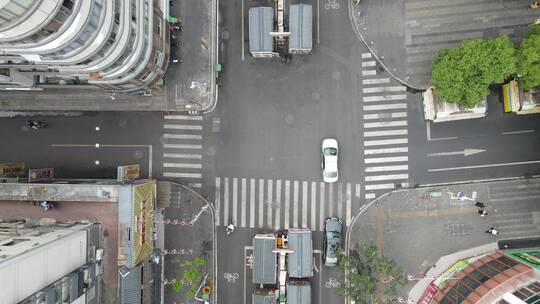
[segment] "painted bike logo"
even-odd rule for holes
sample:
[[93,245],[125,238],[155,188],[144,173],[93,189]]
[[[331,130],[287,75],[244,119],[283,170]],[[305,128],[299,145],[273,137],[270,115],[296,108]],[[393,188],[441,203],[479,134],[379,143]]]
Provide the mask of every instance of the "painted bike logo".
[[239,273],[224,273],[224,279],[225,279],[230,283],[235,283],[235,282],[239,277]]
[[330,278],[329,277],[329,281],[326,282],[325,285],[326,288],[338,288],[340,287],[340,283],[336,280],[338,279]]
[[333,9],[338,9],[340,8],[340,4],[335,2],[338,0],[327,0],[327,2],[325,4],[325,8],[326,10]]

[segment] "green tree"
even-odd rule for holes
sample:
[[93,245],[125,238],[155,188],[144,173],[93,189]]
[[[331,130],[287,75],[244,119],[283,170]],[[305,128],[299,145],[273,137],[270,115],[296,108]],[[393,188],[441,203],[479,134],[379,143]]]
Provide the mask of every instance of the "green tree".
[[203,267],[206,263],[203,257],[198,257],[191,260],[187,260],[178,265],[183,271],[181,280],[175,279],[175,282],[171,285],[173,290],[176,292],[180,292],[184,287],[188,287],[187,294],[190,297],[194,297],[196,293],[199,284],[202,278],[201,272]]
[[359,244],[357,249],[350,250],[350,255],[346,256],[343,252],[338,253],[338,261],[337,268],[343,279],[347,279],[348,285],[343,284],[335,290],[339,295],[346,296],[353,300],[359,304],[370,304],[385,303],[389,302],[391,297],[395,295],[398,287],[404,285],[407,281],[403,274],[401,269],[395,261],[383,255],[377,255],[377,247],[372,243],[367,244]]
[[440,49],[433,60],[432,80],[437,96],[445,101],[454,102],[467,107],[472,107],[482,100],[487,96],[490,83],[501,83],[508,76],[516,72],[515,48],[507,36],[502,36],[494,39],[485,40],[477,39],[467,40],[463,42],[454,49]]
[[526,37],[522,42],[517,51],[517,69],[518,77],[521,87],[526,90],[529,90],[540,85],[540,25],[535,25],[530,27]]

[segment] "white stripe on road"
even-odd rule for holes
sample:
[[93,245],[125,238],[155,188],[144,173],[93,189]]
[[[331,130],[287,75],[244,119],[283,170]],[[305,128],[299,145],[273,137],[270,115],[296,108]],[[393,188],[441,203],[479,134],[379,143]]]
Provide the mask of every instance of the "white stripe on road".
[[397,165],[395,166],[385,166],[371,167],[367,167],[365,170],[365,172],[375,172],[394,171],[404,171],[408,170],[408,165]]
[[377,184],[373,185],[366,185],[365,187],[366,191],[371,190],[391,189],[395,188],[395,184]]
[[182,120],[202,120],[203,117],[201,116],[183,115],[165,115],[164,117],[165,119]]
[[343,218],[343,185],[342,183],[338,183],[338,187],[337,192],[338,190],[337,207],[337,214],[338,218]]
[[215,216],[215,225],[218,226],[220,225],[220,206],[221,186],[221,181],[220,177],[216,177],[215,180],[215,196],[214,200]]
[[315,182],[311,182],[311,223],[310,230],[315,231],[316,229],[316,191],[317,183]]
[[241,181],[241,227],[246,227],[246,218],[247,200],[247,182],[246,178],[242,178]]
[[177,125],[165,124],[164,127],[165,129],[169,129],[186,130],[202,130],[202,125]]
[[195,168],[199,169],[203,167],[202,166],[201,164],[183,163],[163,163],[163,167],[170,168]]
[[276,188],[275,199],[276,203],[275,214],[275,219],[274,230],[276,230],[276,231],[280,229],[280,224],[281,204],[281,180],[277,180],[276,183]]
[[386,136],[403,135],[407,135],[408,132],[407,129],[401,129],[397,130],[393,130],[377,131],[370,131],[364,132],[364,137],[371,137]]
[[302,224],[301,228],[307,228],[307,212],[308,192],[308,183],[307,181],[303,181],[302,186]]
[[268,228],[272,229],[271,228],[273,223],[272,221],[272,217],[273,197],[273,180],[268,180],[268,185],[267,183],[268,189],[267,193],[268,197],[268,198],[266,202],[268,204],[267,209],[268,213],[267,214],[267,222]]
[[224,179],[224,193],[223,200],[224,204],[223,223],[224,226],[227,226],[230,220],[229,215],[229,179],[230,178],[226,177]]
[[376,196],[376,194],[374,193],[366,193],[365,198],[366,199],[374,199]]
[[455,170],[472,169],[481,168],[494,167],[511,166],[516,165],[520,165],[533,164],[540,163],[540,159],[535,161],[514,162],[506,163],[488,164],[484,165],[468,166],[449,168],[429,169],[428,168],[428,172],[449,171]]
[[364,120],[384,119],[389,118],[403,118],[407,117],[407,113],[405,112],[393,112],[389,113],[383,112],[385,113],[368,114],[364,114],[363,116]]
[[396,153],[404,153],[408,152],[408,148],[406,147],[399,147],[395,148],[388,148],[374,149],[364,150],[364,154],[367,155],[381,154]]
[[392,92],[402,92],[406,91],[406,87],[404,86],[391,86],[387,87],[377,87],[363,88],[363,93],[373,93]]
[[352,202],[351,204],[352,198],[352,188],[350,183],[347,183],[346,186],[346,225],[349,226],[351,219],[351,208]]
[[398,180],[408,179],[408,174],[391,174],[387,175],[369,176],[364,177],[366,182],[375,181],[396,180]]
[[263,228],[264,224],[263,222],[264,216],[263,218],[264,208],[264,181],[263,179],[259,179],[259,199],[258,218],[258,228]]
[[202,135],[184,134],[164,134],[163,136],[164,138],[177,139],[189,139],[200,140],[202,139]]
[[251,228],[255,228],[255,189],[256,191],[255,184],[255,179],[251,178],[250,181],[250,216],[249,227]]
[[380,121],[382,122],[378,122],[364,123],[364,128],[373,128],[388,127],[407,126],[407,121]]
[[376,71],[377,70],[362,70],[362,76],[373,76],[377,74]]
[[374,61],[365,61],[363,62],[362,63],[362,67],[372,67],[376,65],[376,62]]
[[382,110],[401,109],[405,109],[407,108],[407,104],[405,103],[399,103],[397,104],[393,104],[373,105],[367,105],[363,106],[364,111],[375,111]]
[[164,172],[163,175],[164,177],[168,177],[187,178],[193,178],[200,179],[202,176],[202,174],[198,173],[180,173],[168,172]]
[[333,211],[334,203],[334,184],[332,183],[331,182],[328,186],[328,194],[329,192],[328,201],[328,216],[330,217],[334,216],[334,209]]
[[360,200],[361,194],[361,184],[356,184],[355,187],[355,198],[358,200]]
[[233,189],[232,195],[233,193],[232,200],[232,205],[233,203],[232,212],[232,220],[234,225],[239,225],[238,220],[238,195],[238,180],[237,178],[233,178]]
[[368,85],[379,84],[390,83],[390,79],[388,78],[375,78],[373,79],[363,79],[362,82],[363,85]]
[[319,211],[320,209],[320,214],[319,218],[320,220],[319,231],[323,231],[324,224],[325,218],[325,184],[324,182],[320,182],[320,189],[319,193],[320,201],[320,206]]
[[367,141],[364,141],[364,146],[372,146],[387,145],[402,144],[406,144],[408,143],[408,139],[406,138],[400,138],[396,139],[378,140]]
[[290,225],[289,226],[290,208],[290,182],[291,181],[287,180],[285,182],[285,200],[284,219],[284,229],[289,229]]
[[180,144],[163,144],[164,148],[177,149],[202,149],[202,145],[198,145]]
[[375,102],[386,101],[403,100],[407,99],[407,95],[405,94],[396,94],[394,95],[386,95],[368,96],[364,96],[362,100],[364,101],[362,102]]
[[392,157],[374,158],[368,158],[364,159],[365,164],[376,163],[395,162],[401,162],[408,161],[408,156],[400,156],[396,157]]
[[372,54],[370,53],[362,53],[361,56],[362,59],[367,59],[372,57]]
[[298,223],[298,219],[299,199],[299,182],[295,180],[293,184],[293,228],[299,228]]
[[196,159],[202,159],[202,155],[200,154],[186,154],[168,153],[164,153],[163,156],[165,158],[177,158]]

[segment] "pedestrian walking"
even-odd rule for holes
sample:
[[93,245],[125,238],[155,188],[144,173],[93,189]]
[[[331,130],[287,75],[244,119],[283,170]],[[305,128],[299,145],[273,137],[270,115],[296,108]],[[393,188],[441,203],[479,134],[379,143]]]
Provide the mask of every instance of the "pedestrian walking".
[[476,201],[475,204],[475,206],[482,209],[485,208],[485,204],[479,201]]
[[478,209],[478,214],[482,217],[486,216],[488,213],[485,209]]
[[497,230],[493,227],[492,227],[488,230],[484,232],[487,233],[497,236],[499,232],[497,231],[499,230]]

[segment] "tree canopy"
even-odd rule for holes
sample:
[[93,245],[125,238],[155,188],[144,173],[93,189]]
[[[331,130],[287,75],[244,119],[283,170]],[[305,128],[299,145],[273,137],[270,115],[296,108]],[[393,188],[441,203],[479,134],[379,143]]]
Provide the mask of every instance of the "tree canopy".
[[540,85],[540,25],[535,25],[530,27],[527,36],[522,42],[517,51],[517,71],[520,84],[523,89],[528,90]]
[[490,83],[502,83],[506,77],[516,72],[516,66],[515,49],[512,43],[507,36],[502,36],[497,38],[484,40],[478,39],[467,40],[463,42],[455,48],[451,49],[441,49],[436,55],[433,61],[432,82],[438,97],[446,101],[457,103],[466,107],[472,107],[487,97]]
[[401,269],[394,260],[377,254],[377,247],[373,243],[368,244],[359,244],[357,249],[350,250],[350,256],[346,256],[342,251],[338,255],[338,261],[337,268],[342,277],[347,279],[348,284],[343,284],[334,291],[340,295],[347,296],[358,304],[386,303],[395,295],[398,287],[405,284],[407,281],[403,274]]

